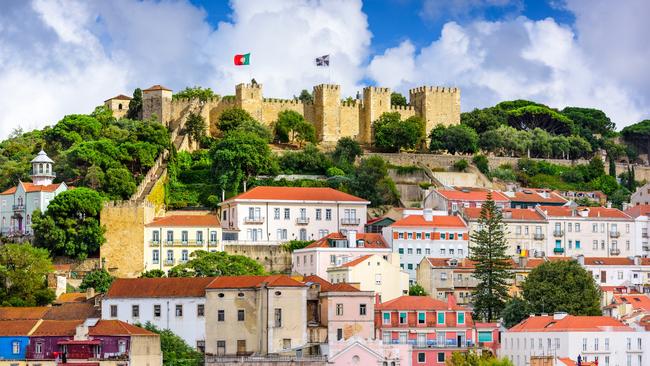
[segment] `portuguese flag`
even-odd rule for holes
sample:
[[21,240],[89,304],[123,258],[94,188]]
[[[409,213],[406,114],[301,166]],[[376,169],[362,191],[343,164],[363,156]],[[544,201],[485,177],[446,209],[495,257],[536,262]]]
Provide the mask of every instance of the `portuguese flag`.
[[245,65],[249,65],[250,63],[250,53],[245,53],[247,54],[236,54],[234,57],[234,64],[238,66]]

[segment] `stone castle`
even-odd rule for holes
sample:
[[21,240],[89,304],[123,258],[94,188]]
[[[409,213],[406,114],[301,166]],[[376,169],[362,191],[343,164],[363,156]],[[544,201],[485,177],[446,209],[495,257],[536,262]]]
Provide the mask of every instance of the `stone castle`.
[[[351,101],[342,100],[340,86],[332,84],[321,84],[313,87],[313,103],[305,103],[292,99],[264,98],[262,84],[237,84],[234,97],[214,97],[201,105],[199,112],[205,119],[212,133],[216,133],[215,122],[225,109],[236,107],[242,108],[264,125],[271,126],[277,119],[278,113],[285,110],[296,111],[315,126],[319,142],[332,143],[343,137],[351,137],[362,143],[368,144],[372,142],[372,122],[385,112],[398,112],[404,119],[416,115],[426,121],[426,132],[430,131],[436,124],[451,125],[460,124],[460,89],[456,88],[423,86],[411,89],[409,93],[409,106],[391,105],[391,89],[379,87],[365,87],[359,97]],[[143,118],[149,118],[155,115],[162,123],[173,128],[179,124],[179,120],[191,106],[192,101],[185,99],[172,99],[172,90],[159,85],[155,85],[143,91]],[[121,95],[105,101],[105,105],[119,118],[125,115],[128,108],[128,97]]]

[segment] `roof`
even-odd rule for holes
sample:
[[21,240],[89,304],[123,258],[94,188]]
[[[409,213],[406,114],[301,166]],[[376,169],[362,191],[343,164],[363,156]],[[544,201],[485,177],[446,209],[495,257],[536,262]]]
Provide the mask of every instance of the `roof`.
[[[364,242],[364,248],[373,248],[384,249],[389,247],[382,235],[378,233],[356,233],[356,241],[363,240]],[[346,240],[347,238],[345,235],[339,232],[334,232],[312,243],[304,248],[329,248],[329,240]]]
[[50,309],[47,307],[0,307],[0,320],[35,320],[42,319],[48,311]]
[[302,282],[306,284],[311,283],[316,283],[320,285],[320,292],[360,292],[359,289],[347,283],[341,283],[333,284],[326,280],[316,275],[311,275],[303,278]]
[[120,94],[116,96],[105,100],[106,103],[106,101],[115,100],[131,100],[132,98],[128,96],[121,94]]
[[38,320],[0,320],[0,336],[28,336],[30,332],[34,327],[37,324]]
[[[53,192],[57,190],[62,183],[58,183],[47,185],[37,185],[33,183],[29,182],[21,182],[18,184],[22,184],[26,192],[40,192],[38,191],[47,192]],[[0,195],[10,194],[14,194],[17,190],[17,186],[8,189],[1,193]]]
[[610,218],[631,219],[631,217],[622,211],[615,208],[597,207],[587,207],[581,206],[574,210],[570,207],[566,206],[539,206],[537,207],[549,217],[580,217],[579,212],[585,212],[587,213],[586,217],[593,218]]
[[238,200],[247,200],[300,201],[340,201],[365,203],[369,204],[369,202],[359,197],[330,188],[314,187],[281,187],[259,186],[233,197],[228,199],[222,203]]
[[395,220],[390,217],[384,216],[380,216],[382,217],[377,217],[367,220],[366,225],[370,225],[381,221],[386,220],[393,222],[397,221]]
[[623,265],[634,265],[634,260],[630,258],[626,257],[584,257],[584,265],[618,265],[616,266]]
[[464,307],[457,305],[450,306],[447,302],[436,300],[427,296],[402,296],[395,299],[374,306],[376,310],[448,310],[465,310]]
[[630,304],[635,309],[640,309],[650,311],[650,297],[644,294],[631,294],[627,295],[614,295],[613,300],[613,304]]
[[605,316],[580,316],[566,315],[564,318],[556,320],[553,316],[532,316],[526,319],[509,329],[508,332],[556,332],[579,331],[606,331],[623,330],[628,331],[632,329],[623,323],[613,318]]
[[[567,357],[559,357],[556,359],[564,364],[564,365],[569,366],[576,366],[577,364],[577,362]],[[594,363],[585,361],[581,361],[581,366],[588,366],[597,365]]]
[[47,312],[42,318],[46,320],[84,320],[88,318],[97,318],[101,316],[101,312],[99,307],[95,307],[93,303],[85,302],[79,302],[75,303],[65,303],[61,305],[49,307]]
[[79,325],[84,323],[84,320],[43,320],[42,322],[36,329],[32,334],[32,336],[74,336],[76,332],[76,327]]
[[[431,266],[436,267],[450,267],[449,261],[453,258],[439,258],[427,257],[427,260]],[[475,262],[465,258],[462,259],[456,259],[457,265],[452,268],[465,269],[475,269]]]
[[83,302],[87,299],[86,298],[86,293],[80,292],[75,292],[71,293],[64,293],[59,296],[54,302],[61,303]]
[[550,191],[541,189],[526,188],[519,191],[513,192],[503,192],[504,195],[508,197],[512,201],[518,202],[539,203],[556,203],[563,204],[568,201],[555,192]]
[[172,91],[172,90],[161,85],[157,84],[143,90],[143,92],[150,91],[164,90],[168,91]]
[[154,335],[156,334],[143,328],[132,325],[122,321],[116,320],[99,320],[95,326],[89,328],[89,336],[116,335]]
[[390,225],[392,227],[436,227],[459,228],[465,228],[466,226],[462,219],[458,216],[433,216],[431,221],[426,221],[423,215],[410,215],[397,221]]
[[220,223],[219,218],[215,215],[169,215],[171,216],[162,217],[154,219],[151,223],[144,225],[147,227],[174,227],[172,226],[181,227],[219,227]]
[[[533,221],[545,221],[545,218],[539,212],[534,209],[530,208],[505,208],[501,210],[503,216],[503,220],[506,221],[514,220]],[[463,215],[467,218],[471,220],[476,220],[480,218],[482,208],[474,207],[470,208],[463,208]]]
[[624,211],[625,213],[634,218],[636,218],[640,216],[650,216],[650,205],[644,205],[646,204],[642,205],[638,205],[630,207]]
[[371,257],[373,255],[365,255],[345,263],[340,266],[341,267],[353,267],[363,262],[367,259]]
[[31,161],[31,163],[54,163],[54,161],[48,157],[46,153],[42,150],[40,150],[36,157],[34,157]]
[[175,298],[190,297],[203,297],[205,294],[205,288],[216,278],[212,277],[187,277],[177,278],[172,277],[168,278],[147,278],[125,279],[116,279],[112,284],[105,296],[107,298],[162,298],[171,297]]
[[505,195],[498,191],[481,190],[471,189],[440,189],[436,192],[448,200],[459,201],[486,201],[487,199],[488,193],[492,192],[492,199],[497,202],[508,202],[509,200]]
[[223,276],[215,278],[207,287],[207,289],[231,289],[254,288],[258,288],[265,284],[269,287],[304,287],[304,284],[285,275],[270,275],[268,276]]

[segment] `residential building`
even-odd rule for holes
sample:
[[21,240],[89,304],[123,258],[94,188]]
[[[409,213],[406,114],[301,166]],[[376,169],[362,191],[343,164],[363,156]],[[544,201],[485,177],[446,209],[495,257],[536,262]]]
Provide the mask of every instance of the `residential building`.
[[480,207],[488,198],[490,193],[497,207],[504,208],[510,206],[510,201],[507,196],[500,192],[491,190],[474,188],[458,188],[456,189],[444,189],[432,190],[426,198],[425,196],[423,208],[431,208],[435,210],[445,210],[450,214],[454,214],[458,212],[463,208],[472,207]]
[[[548,228],[548,223],[542,214],[534,209],[526,208],[503,208],[502,213],[505,235],[508,245],[508,249],[506,253],[511,256],[538,257],[546,256],[545,252]],[[466,208],[462,210],[462,215],[469,227],[470,236],[480,229],[479,221],[481,213],[481,208]]]
[[26,359],[26,353],[29,342],[29,337],[38,324],[38,320],[32,319],[30,320],[0,320],[0,366],[5,366],[18,365],[17,361],[24,360]]
[[635,252],[635,240],[634,219],[622,211],[614,208],[597,207],[549,206],[537,206],[536,210],[541,213],[548,222],[547,244],[545,251],[546,255],[571,256],[583,255],[587,257],[606,257],[619,256],[624,257],[633,256]]
[[582,200],[586,200],[597,204],[602,206],[607,204],[607,195],[600,191],[573,191],[557,190],[556,193],[570,201],[578,202]]
[[392,250],[388,245],[381,234],[371,233],[358,233],[355,231],[348,231],[345,235],[339,232],[331,233],[324,237],[310,244],[305,248],[292,251],[292,272],[301,274],[307,276],[312,275],[316,275],[323,278],[327,278],[327,268],[339,266],[363,256],[377,254],[382,256],[389,261],[393,259]]
[[108,320],[120,320],[131,324],[136,323],[142,324],[149,322],[161,329],[169,329],[183,339],[189,345],[201,351],[205,351],[206,307],[205,289],[215,279],[208,277],[192,277],[188,278],[156,278],[116,279],[104,297],[102,304],[102,318]]
[[205,311],[206,321],[206,353],[220,357],[236,355],[242,356],[254,354],[259,355],[278,354],[293,355],[308,347],[307,322],[307,285],[284,275],[271,275],[269,276],[224,276],[215,278],[205,289],[206,305]]
[[501,192],[510,200],[510,207],[514,209],[518,209],[533,208],[538,205],[555,206],[561,206],[569,202],[559,194],[550,190],[544,189],[525,188],[518,190]]
[[408,293],[409,283],[408,273],[400,269],[398,261],[398,255],[394,253],[389,255],[393,257],[390,261],[385,259],[383,255],[365,255],[336,267],[330,267],[327,271],[327,277],[329,281],[335,284],[342,283],[351,283],[358,284],[360,290],[365,291],[371,291],[378,295],[382,301],[390,300]]
[[613,295],[610,303],[603,307],[603,314],[623,321],[629,324],[626,320],[633,318],[637,315],[650,315],[650,296],[647,294],[631,293],[633,294],[615,294]]
[[482,347],[496,349],[498,345],[498,333],[496,324],[483,324],[478,328],[473,320],[471,310],[456,304],[454,296],[449,296],[448,301],[435,300],[429,297],[415,296],[404,296],[375,305],[375,322],[377,338],[382,340],[384,344],[407,344],[411,346],[410,354],[411,365],[444,365],[453,352],[464,352],[480,343]]
[[408,272],[410,284],[416,280],[416,266],[424,257],[455,258],[465,258],[468,254],[468,244],[469,238],[467,225],[460,216],[434,216],[430,210],[424,210],[423,215],[409,215],[397,221],[388,227],[384,228],[384,238],[388,241],[391,248],[400,255],[400,267]]
[[650,227],[650,205],[644,204],[638,204],[630,207],[624,211],[627,214],[635,220],[635,225],[634,240],[636,244],[635,247],[635,255],[646,257],[650,257],[649,231]]
[[378,217],[374,218],[368,220],[365,226],[365,233],[383,233],[383,228],[389,226],[397,220],[387,216],[382,217]]
[[219,212],[223,234],[224,243],[255,244],[277,244],[292,240],[316,240],[336,231],[344,234],[350,230],[363,233],[366,222],[368,201],[346,193],[329,188],[285,187],[270,187],[260,186],[219,203]]
[[32,167],[31,176],[32,182],[23,182],[19,181],[17,186],[8,189],[0,193],[0,234],[7,235],[28,235],[33,234],[32,225],[33,211],[38,210],[45,213],[50,202],[57,195],[69,189],[64,182],[58,183],[52,183],[56,175],[53,169],[54,161],[49,158],[45,152],[41,150],[35,158],[31,160]]
[[411,365],[412,357],[411,352],[412,346],[408,344],[384,344],[381,339],[368,340],[360,339],[355,337],[341,342],[334,343],[329,345],[329,353],[328,360],[329,364],[340,365],[385,365],[396,366]]
[[557,313],[553,315],[531,316],[518,324],[502,333],[502,343],[498,355],[509,358],[514,366],[520,366],[529,365],[532,357],[549,356],[568,358],[575,360],[580,356],[583,361],[588,362],[598,361],[599,366],[640,366],[647,365],[647,361],[650,356],[650,349],[647,345],[650,340],[650,332],[636,330],[611,317],[601,316],[574,316],[563,313]]
[[209,251],[221,251],[222,247],[220,244],[221,228],[218,216],[210,214],[177,214],[171,213],[166,216],[157,218],[145,225],[144,261],[145,271],[156,269],[166,271],[176,265],[185,263],[190,259],[193,252],[198,250]]
[[643,186],[637,187],[636,191],[630,196],[630,204],[632,207],[640,205],[650,205],[650,183],[645,183]]

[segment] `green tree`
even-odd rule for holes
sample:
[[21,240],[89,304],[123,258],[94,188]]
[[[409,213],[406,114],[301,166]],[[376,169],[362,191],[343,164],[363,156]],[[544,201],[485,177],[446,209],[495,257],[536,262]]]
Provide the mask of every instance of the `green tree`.
[[445,363],[446,366],[512,366],[512,362],[507,358],[496,359],[490,352],[483,351],[481,355],[480,355],[473,351],[468,351],[464,352],[453,352],[451,357]]
[[309,142],[302,151],[289,151],[284,153],[279,159],[279,164],[282,171],[287,174],[294,174],[298,173],[307,174],[326,174],[327,170],[332,166],[332,161],[327,155],[318,150],[316,146],[310,143]]
[[240,108],[234,107],[232,108],[226,109],[222,112],[217,121],[217,126],[221,132],[226,133],[233,130],[237,129],[241,124],[252,121],[254,120],[252,116],[246,111]]
[[335,164],[345,170],[349,170],[353,165],[357,157],[361,156],[364,153],[359,143],[353,139],[349,137],[344,137],[338,140],[334,151],[332,155]]
[[572,135],[567,138],[567,141],[569,146],[569,150],[568,155],[571,160],[575,159],[591,156],[592,148],[588,141],[581,137],[576,135]]
[[200,114],[190,113],[187,118],[185,125],[185,132],[190,136],[190,141],[194,141],[199,142],[206,136],[206,123],[204,118]]
[[313,96],[308,90],[304,89],[303,89],[300,94],[297,98],[301,102],[310,104],[313,103]]
[[573,121],[577,133],[589,142],[593,147],[597,142],[597,136],[608,137],[615,135],[615,125],[605,113],[599,110],[590,108],[566,107],[560,113]]
[[608,172],[610,176],[615,177],[617,176],[616,171],[616,164],[614,159],[613,158],[609,158],[608,161],[609,163]]
[[411,149],[415,148],[422,142],[424,135],[424,123],[422,119],[418,117],[410,117],[402,121],[401,116],[398,112],[388,112],[382,114],[377,120],[373,122],[374,138],[374,145],[383,150],[395,152],[399,152],[402,149]]
[[263,266],[253,259],[240,255],[230,255],[224,252],[210,252],[199,250],[192,253],[189,261],[171,268],[168,273],[168,277],[201,277],[224,276],[259,275],[264,275],[265,271]]
[[478,152],[478,135],[474,130],[467,126],[462,124],[450,126],[446,129],[446,136],[444,145],[446,150],[453,155],[457,153],[468,154],[472,154]]
[[496,129],[501,126],[507,124],[507,113],[503,109],[495,107],[480,109],[474,109],[473,111],[461,113],[461,123],[473,129],[479,134]]
[[310,123],[306,121],[302,115],[294,111],[288,110],[278,113],[278,119],[275,125],[275,132],[276,138],[281,142],[288,143],[286,142],[292,143],[296,142],[300,145],[306,142],[316,143],[316,135],[314,126]]
[[129,106],[126,117],[132,120],[143,120],[142,109],[143,104],[142,97],[142,91],[140,88],[136,88],[133,93],[133,98],[129,101]]
[[508,298],[508,287],[507,280],[511,278],[509,257],[505,254],[508,246],[505,236],[505,227],[502,221],[502,213],[497,207],[490,192],[486,201],[482,206],[478,222],[479,228],[470,237],[470,249],[471,259],[476,262],[474,276],[478,282],[473,298],[474,312],[478,318],[493,321],[500,315]]
[[100,293],[106,293],[109,289],[114,279],[107,270],[103,269],[98,269],[90,272],[84,277],[80,286],[80,289],[84,291],[91,288]]
[[128,199],[136,191],[137,187],[134,178],[127,168],[110,168],[106,171],[105,178],[105,184],[103,187],[105,192],[113,199]]
[[627,142],[631,144],[640,151],[644,151],[645,153],[650,155],[650,118],[642,121],[635,124],[630,125],[626,127],[621,130],[621,134],[625,140]]
[[85,185],[86,185],[94,190],[98,190],[98,188],[104,184],[105,175],[101,168],[96,165],[92,165],[87,171],[84,181]]
[[418,283],[415,283],[409,287],[409,296],[426,296],[428,295],[424,288]]
[[160,269],[153,269],[148,271],[144,271],[140,276],[140,278],[161,278],[166,276],[166,272]]
[[531,312],[530,311],[528,303],[521,297],[516,296],[507,301],[501,313],[501,318],[503,319],[503,323],[506,328],[509,328],[519,323],[523,320],[527,318]]
[[439,124],[433,128],[428,136],[430,140],[429,149],[431,152],[438,153],[445,150],[446,146],[445,146],[447,127],[443,125]]
[[535,128],[531,134],[531,146],[530,148],[531,156],[541,158],[549,158],[552,154],[552,146],[551,142],[552,136],[547,132],[539,128]]
[[175,93],[172,97],[174,100],[181,99],[191,99],[198,98],[200,101],[205,102],[212,98],[212,97],[216,96],[213,91],[209,88],[205,88],[198,86],[193,87],[186,87],[185,89]]
[[315,241],[312,240],[291,240],[286,243],[285,243],[281,246],[290,252],[296,251],[294,250],[303,249]]
[[376,207],[383,205],[398,203],[399,197],[399,193],[393,181],[388,175],[388,167],[385,161],[380,157],[376,156],[372,156],[361,160],[358,168],[353,172],[353,176],[350,182],[350,187],[351,193],[371,201],[371,206]]
[[473,157],[472,161],[473,163],[482,174],[488,175],[489,173],[489,163],[488,158],[484,155],[478,154]]
[[168,329],[160,329],[148,321],[143,327],[145,329],[160,335],[160,343],[164,366],[200,366],[204,365],[204,358],[202,354],[190,346],[180,337]]
[[536,128],[540,128],[550,133],[554,134],[571,135],[574,130],[574,125],[571,119],[545,106],[535,105],[528,105],[508,111],[508,121],[509,125],[521,130],[532,130]]
[[105,229],[99,225],[99,216],[102,206],[102,199],[97,192],[87,188],[80,187],[72,190],[65,191],[55,197],[49,204],[45,214],[35,211],[33,217],[34,242],[36,246],[46,248],[54,255],[65,255],[81,259],[85,258],[89,255],[98,253],[100,247],[105,241],[104,235]]
[[459,172],[465,172],[469,165],[467,161],[464,159],[460,159],[453,164],[454,169]]
[[544,263],[532,270],[523,284],[523,296],[530,306],[530,310],[535,313],[543,313],[566,312],[572,315],[601,315],[600,301],[601,297],[600,292],[591,276],[577,261],[572,260],[568,261],[552,261]]
[[391,105],[400,106],[406,106],[408,105],[406,97],[405,97],[401,94],[397,92],[392,92],[391,95]]
[[54,292],[47,287],[46,275],[52,271],[52,263],[47,250],[34,247],[28,244],[9,244],[0,245],[0,303],[4,306],[42,306],[50,304],[55,298]]

